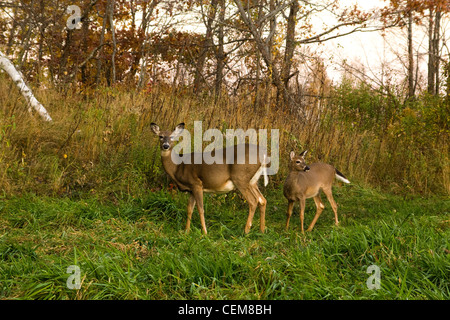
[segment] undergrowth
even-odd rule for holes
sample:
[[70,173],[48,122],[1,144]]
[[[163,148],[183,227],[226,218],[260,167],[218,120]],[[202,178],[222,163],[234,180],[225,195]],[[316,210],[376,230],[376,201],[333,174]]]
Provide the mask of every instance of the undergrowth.
[[49,111],[55,121],[46,123],[28,113],[25,105],[15,87],[0,75],[0,188],[4,195],[32,192],[37,194],[76,197],[89,193],[112,199],[118,199],[129,194],[138,194],[141,189],[159,190],[168,186],[169,182],[161,166],[157,140],[150,130],[150,122],[156,122],[163,129],[172,130],[179,122],[185,122],[187,130],[193,131],[193,121],[203,120],[203,132],[210,128],[216,128],[225,133],[226,129],[279,129],[280,168],[278,174],[271,177],[272,184],[279,186],[287,174],[287,162],[290,151],[309,150],[309,162],[320,160],[334,165],[353,181],[398,194],[450,194],[450,171],[448,141],[449,106],[441,99],[424,96],[413,103],[409,101],[402,105],[364,86],[341,85],[329,99],[324,99],[319,109],[313,104],[306,109],[306,117],[299,114],[288,114],[272,104],[262,110],[255,110],[250,97],[222,97],[215,101],[214,97],[193,95],[188,89],[167,88],[163,85],[153,87],[150,92],[137,92],[123,87],[87,89],[82,93],[69,92],[65,95],[53,89],[36,90],[36,95]]

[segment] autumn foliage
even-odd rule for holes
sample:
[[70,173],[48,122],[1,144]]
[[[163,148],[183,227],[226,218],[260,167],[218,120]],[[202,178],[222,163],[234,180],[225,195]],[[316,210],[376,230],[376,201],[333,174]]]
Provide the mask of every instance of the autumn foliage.
[[[448,165],[449,107],[450,80],[448,58],[443,54],[442,36],[436,24],[448,14],[447,1],[386,1],[386,7],[378,12],[367,12],[356,6],[345,6],[345,2],[323,0],[315,2],[262,0],[218,0],[206,1],[132,0],[20,0],[0,3],[0,49],[14,61],[54,119],[54,124],[44,127],[29,116],[4,76],[0,75],[0,146],[0,182],[6,192],[36,191],[39,184],[48,186],[44,193],[71,194],[94,190],[101,185],[113,193],[142,188],[159,188],[165,179],[147,131],[150,122],[156,121],[166,128],[184,120],[187,124],[203,119],[205,126],[219,128],[279,128],[281,159],[292,149],[308,148],[315,159],[334,163],[356,181],[386,188],[397,192],[448,193],[450,184]],[[366,81],[362,69],[353,74],[349,68],[338,82],[329,78],[327,62],[319,53],[325,42],[357,32],[415,27],[420,24],[431,27],[427,90],[420,90],[415,72],[417,63],[413,54],[412,64],[404,63],[407,73],[399,78],[389,78],[381,84]],[[77,13],[65,11],[75,3],[79,8],[80,28],[73,28],[72,18]],[[317,31],[314,20],[317,15],[327,17],[322,30]],[[280,176],[273,179],[275,184],[282,183],[283,161]]]

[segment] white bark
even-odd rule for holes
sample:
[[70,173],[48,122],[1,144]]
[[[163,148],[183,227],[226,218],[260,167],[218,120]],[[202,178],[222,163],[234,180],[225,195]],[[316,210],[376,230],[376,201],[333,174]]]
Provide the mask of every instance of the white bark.
[[25,98],[30,107],[31,107],[46,121],[52,121],[52,119],[42,104],[36,99],[31,90],[26,84],[21,73],[17,70],[11,61],[0,51],[0,68],[7,72],[19,89],[21,93]]

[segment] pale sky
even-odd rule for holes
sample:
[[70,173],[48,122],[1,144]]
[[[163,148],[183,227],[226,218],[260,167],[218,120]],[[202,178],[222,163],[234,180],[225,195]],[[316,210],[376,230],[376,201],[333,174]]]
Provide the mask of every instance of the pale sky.
[[[339,65],[344,58],[350,63],[364,67],[364,71],[369,77],[378,81],[384,81],[388,72],[395,79],[404,80],[406,75],[405,66],[406,68],[407,43],[406,28],[391,28],[386,31],[385,37],[382,36],[381,32],[371,32],[363,33],[359,32],[333,40],[326,44],[328,50],[325,55],[333,65],[328,71],[329,76],[333,79],[338,80],[341,74]],[[420,26],[413,24],[413,31],[414,63],[418,62],[419,70],[418,76],[420,81],[424,83],[426,75],[428,56],[427,58],[428,41],[426,28],[428,24],[427,22]],[[389,1],[375,0],[341,0],[341,4],[356,3],[365,10],[375,10],[386,5]],[[441,22],[441,31],[444,32],[443,37],[448,39],[449,34],[445,34],[445,30],[449,30],[449,19],[444,18]]]
[[[406,63],[406,30],[402,30],[397,28],[387,30],[385,38],[378,31],[370,32],[358,32],[332,40],[324,42],[322,45],[317,46],[313,44],[307,46],[309,50],[319,53],[326,63],[328,75],[333,81],[338,82],[342,74],[342,62],[343,60],[357,68],[363,69],[367,76],[379,82],[384,81],[388,73],[395,79],[403,80],[406,74],[405,65],[401,65]],[[427,60],[426,53],[428,44],[424,26],[418,26],[414,25],[414,39],[415,55],[418,54],[419,68],[419,76],[425,74]],[[340,0],[340,5],[350,7],[356,3],[362,10],[371,12],[387,5],[389,1],[379,0]],[[326,25],[329,27],[333,25],[333,21],[322,12],[314,20],[314,26],[318,26],[316,32],[321,33]],[[187,18],[183,29],[198,32],[204,32],[204,25],[199,21],[193,21]],[[346,29],[342,29],[340,32],[344,33]]]
[[[332,79],[337,81],[341,77],[342,63],[343,60],[350,64],[362,65],[367,68],[366,72],[372,70],[375,74],[377,69],[381,68],[383,61],[388,63],[391,62],[393,57],[387,52],[386,44],[380,32],[374,31],[372,32],[358,32],[335,39],[329,41],[323,44],[325,48],[322,56],[329,62],[328,74]],[[364,11],[370,12],[381,8],[386,5],[386,1],[380,0],[341,0],[340,5],[350,6],[356,4]],[[348,31],[354,27],[348,27]],[[346,31],[343,28],[342,32]]]

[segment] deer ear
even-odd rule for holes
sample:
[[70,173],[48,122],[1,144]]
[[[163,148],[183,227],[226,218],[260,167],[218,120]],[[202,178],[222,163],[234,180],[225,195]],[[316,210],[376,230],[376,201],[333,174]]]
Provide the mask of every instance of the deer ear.
[[295,156],[295,152],[293,151],[292,151],[290,153],[290,158],[292,161]]
[[160,131],[160,129],[158,125],[154,123],[151,123],[150,126],[151,130],[157,135],[159,135]]
[[171,138],[175,138],[179,137],[179,136],[182,132],[184,130],[185,124],[183,123],[181,123],[177,125],[175,129],[170,136]]
[[308,151],[306,150],[304,151],[299,155],[304,158],[306,155]]

